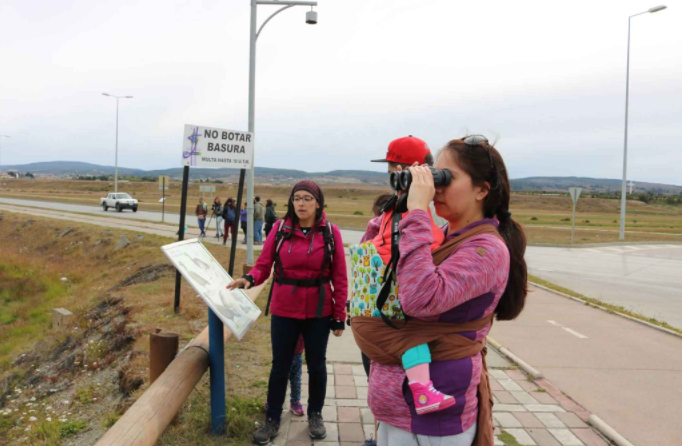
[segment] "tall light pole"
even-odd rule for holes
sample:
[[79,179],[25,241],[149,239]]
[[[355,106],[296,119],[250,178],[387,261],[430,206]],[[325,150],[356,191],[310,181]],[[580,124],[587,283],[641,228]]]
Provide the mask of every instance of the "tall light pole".
[[[254,132],[255,112],[255,77],[256,41],[264,27],[273,17],[284,10],[288,9],[295,6],[310,6],[312,10],[306,13],[306,23],[311,25],[318,23],[317,12],[313,11],[314,6],[318,6],[316,1],[289,1],[267,0],[250,0],[251,4],[250,49],[249,90],[249,105],[248,132]],[[247,231],[246,235],[247,239],[247,264],[251,265],[254,264],[253,246],[254,240],[254,153],[253,150],[250,168],[247,174]],[[283,6],[266,19],[257,31],[257,5],[262,5]]]
[[[10,136],[8,135],[0,135],[0,141],[1,143],[1,138],[10,138]],[[0,157],[0,177],[1,179],[2,174],[2,170],[1,159]],[[1,149],[0,151],[0,155],[1,157]]]
[[115,155],[115,193],[118,192],[118,119],[119,103],[119,99],[126,98],[124,99],[134,98],[131,96],[117,96],[106,93],[101,93],[105,96],[116,98],[117,107],[116,116],[116,132]]
[[654,13],[666,9],[665,5],[650,8],[650,9],[641,13],[630,16],[628,20],[628,40],[627,63],[626,88],[625,122],[624,137],[623,171],[621,198],[621,212],[619,236],[619,240],[623,241],[625,236],[626,202],[626,188],[627,166],[628,129],[628,116],[629,94],[629,71],[630,49],[631,27],[631,18],[648,13]]

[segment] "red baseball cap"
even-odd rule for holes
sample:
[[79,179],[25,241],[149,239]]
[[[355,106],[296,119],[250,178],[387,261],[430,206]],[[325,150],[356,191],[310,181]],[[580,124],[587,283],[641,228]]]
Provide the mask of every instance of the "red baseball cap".
[[415,161],[422,165],[425,161],[426,156],[431,152],[427,144],[422,140],[411,135],[396,139],[390,142],[385,159],[370,160],[373,162],[390,162],[402,164],[413,164]]

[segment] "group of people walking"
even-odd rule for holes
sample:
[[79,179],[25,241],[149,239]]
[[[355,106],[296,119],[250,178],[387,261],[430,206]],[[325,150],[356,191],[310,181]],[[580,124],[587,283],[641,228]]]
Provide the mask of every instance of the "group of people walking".
[[[237,209],[237,202],[232,198],[228,198],[224,204],[219,197],[215,197],[210,209],[208,209],[203,197],[200,199],[195,211],[198,221],[201,236],[206,237],[206,227],[207,221],[213,219],[216,226],[216,233],[215,238],[223,238],[223,244],[225,247],[229,234],[234,233],[237,237],[237,229],[234,225]],[[254,244],[263,244],[263,231],[265,230],[267,236],[278,218],[273,201],[269,199],[266,202],[266,207],[261,203],[261,199],[257,196],[254,203]],[[240,219],[240,226],[244,235],[243,244],[247,244],[247,203],[244,203],[239,211]],[[208,215],[211,209],[211,216]]]
[[[411,136],[391,141],[385,158],[373,161],[387,163],[389,172],[407,170],[411,173],[410,189],[379,197],[374,206],[375,218],[371,219],[360,244],[348,247],[352,281],[349,285],[345,250],[339,229],[326,218],[324,193],[314,182],[299,181],[291,191],[286,215],[270,229],[260,257],[250,272],[227,287],[231,289],[258,286],[274,275],[265,314],[271,313],[272,366],[269,380],[265,422],[252,435],[255,444],[266,444],[278,435],[288,379],[301,375],[301,352],[303,346],[309,378],[308,419],[309,436],[315,440],[327,437],[322,413],[327,387],[326,354],[329,335],[342,336],[346,320],[360,348],[369,378],[368,404],[376,419],[377,444],[387,446],[440,444],[446,446],[493,445],[492,398],[483,348],[494,319],[511,320],[519,315],[525,304],[527,271],[524,256],[526,241],[522,227],[510,217],[510,183],[501,154],[483,136],[475,135],[449,141],[434,159],[425,141]],[[289,406],[294,415],[305,415],[298,400]],[[435,181],[434,169],[443,171],[447,181]],[[298,389],[296,380],[291,384],[295,395]],[[445,219],[444,225],[436,223],[438,216]]]

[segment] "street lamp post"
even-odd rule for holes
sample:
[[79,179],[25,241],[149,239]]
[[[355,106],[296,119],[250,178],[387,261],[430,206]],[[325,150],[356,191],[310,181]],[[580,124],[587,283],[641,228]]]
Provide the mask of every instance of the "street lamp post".
[[628,116],[629,94],[629,71],[630,49],[631,27],[631,18],[648,13],[654,13],[666,9],[665,5],[650,8],[650,9],[641,13],[630,16],[628,20],[628,40],[627,63],[626,86],[625,124],[624,135],[623,171],[621,197],[621,212],[619,236],[619,240],[623,241],[625,232],[626,206],[626,187],[627,165],[628,130]]
[[118,192],[118,119],[119,103],[119,99],[126,98],[126,99],[133,98],[132,96],[119,96],[111,95],[107,93],[101,93],[105,96],[116,98],[117,107],[116,116],[116,132],[115,155],[115,193]]
[[[312,10],[306,13],[306,24],[316,24],[318,20],[317,14],[312,8],[317,5],[317,1],[289,1],[267,0],[250,0],[251,4],[250,49],[249,92],[249,105],[248,128],[248,132],[254,132],[255,112],[255,74],[256,52],[256,42],[265,25],[276,15],[284,10],[288,9],[295,6],[311,6]],[[253,247],[254,239],[254,152],[253,150],[251,162],[247,177],[247,264],[254,265]],[[283,6],[266,19],[257,31],[257,5],[262,5]]]
[[[0,135],[0,141],[1,143],[1,138],[10,138],[10,136],[8,135]],[[1,157],[0,160],[0,179],[2,176],[2,170]],[[0,157],[1,155],[1,149],[0,151]]]

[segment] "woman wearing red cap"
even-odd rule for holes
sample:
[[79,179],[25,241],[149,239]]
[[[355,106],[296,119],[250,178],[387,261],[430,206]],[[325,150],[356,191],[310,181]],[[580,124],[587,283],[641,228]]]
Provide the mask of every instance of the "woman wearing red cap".
[[339,337],[344,330],[345,308],[347,297],[347,275],[343,242],[338,227],[326,221],[324,210],[324,195],[317,184],[303,180],[295,185],[290,196],[287,213],[283,220],[275,224],[268,236],[261,254],[255,266],[247,275],[231,284],[228,288],[249,288],[260,284],[267,280],[274,268],[274,282],[266,312],[271,308],[271,335],[273,359],[268,388],[266,423],[253,433],[253,441],[257,444],[266,444],[278,435],[281,415],[287,387],[288,377],[299,337],[303,334],[309,378],[308,420],[310,437],[314,439],[325,438],[326,432],[321,413],[324,404],[327,383],[326,354],[329,332]]

